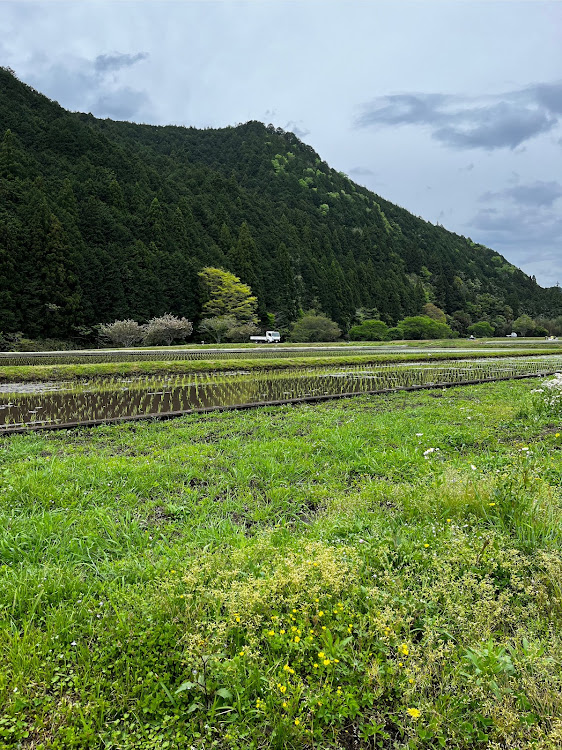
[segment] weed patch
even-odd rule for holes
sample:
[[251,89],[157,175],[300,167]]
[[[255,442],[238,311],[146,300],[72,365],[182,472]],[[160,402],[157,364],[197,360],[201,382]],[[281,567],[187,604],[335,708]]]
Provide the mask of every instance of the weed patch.
[[553,411],[533,409],[533,384],[520,381],[450,389],[437,400],[425,392],[364,396],[340,402],[181,418],[174,422],[108,426],[87,430],[0,438],[0,748],[82,749],[213,748],[224,750],[374,748],[411,750],[492,748],[553,750],[562,744],[562,654],[561,441]]

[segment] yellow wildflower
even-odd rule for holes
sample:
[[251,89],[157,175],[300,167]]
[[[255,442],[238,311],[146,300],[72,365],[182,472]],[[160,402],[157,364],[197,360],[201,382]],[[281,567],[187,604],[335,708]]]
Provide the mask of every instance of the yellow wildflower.
[[409,708],[408,707],[407,712],[413,719],[418,719],[421,715],[421,713],[419,709],[415,708]]

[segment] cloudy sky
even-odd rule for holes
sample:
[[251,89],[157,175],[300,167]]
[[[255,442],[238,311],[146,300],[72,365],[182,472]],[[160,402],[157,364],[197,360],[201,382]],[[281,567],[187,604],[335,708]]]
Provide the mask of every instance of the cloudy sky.
[[71,110],[88,111],[97,116],[151,123],[218,127],[256,119],[292,130],[315,148],[330,165],[411,212],[496,249],[544,285],[562,283],[562,2],[503,0],[239,0],[42,0],[0,0],[0,64],[13,67],[18,77]]

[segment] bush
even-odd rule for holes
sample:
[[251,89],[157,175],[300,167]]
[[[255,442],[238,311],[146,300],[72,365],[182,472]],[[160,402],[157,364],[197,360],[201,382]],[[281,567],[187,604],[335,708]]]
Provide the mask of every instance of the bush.
[[169,314],[164,314],[163,316],[152,318],[143,328],[143,343],[150,345],[169,345],[175,341],[183,341],[189,337],[193,330],[193,324],[185,318],[179,318]]
[[536,337],[545,337],[549,335],[549,331],[545,328],[542,326],[537,326],[533,331],[532,335]]
[[19,349],[19,345],[21,340],[21,333],[4,333],[0,330],[0,352],[4,352],[15,351]]
[[214,317],[204,318],[199,325],[198,332],[210,338],[213,343],[221,343],[227,336],[229,332],[242,324],[232,316],[212,316]]
[[139,325],[137,321],[130,319],[118,320],[112,323],[101,325],[99,329],[99,334],[100,338],[103,342],[118,346],[130,346],[141,341],[144,334],[143,327]]
[[536,326],[535,322],[530,316],[526,314],[522,314],[513,322],[512,329],[520,335],[523,336],[532,336],[534,330]]
[[338,325],[328,317],[313,310],[305,313],[301,319],[294,324],[288,340],[292,342],[306,343],[335,341],[341,337],[341,331]]
[[249,322],[238,322],[238,324],[227,331],[226,336],[230,341],[239,343],[248,342],[250,336],[259,335],[260,331],[259,327],[253,323]]
[[383,321],[377,320],[365,320],[359,325],[353,326],[349,332],[349,338],[354,341],[385,341],[388,337],[388,327]]
[[426,316],[416,316],[414,317],[408,317],[398,323],[397,327],[400,331],[404,339],[416,340],[423,339],[430,339],[451,338],[453,334],[452,330],[447,324],[439,322]]
[[494,335],[494,329],[488,321],[480,321],[471,325],[467,328],[467,332],[472,335],[478,338],[483,337],[490,337]]

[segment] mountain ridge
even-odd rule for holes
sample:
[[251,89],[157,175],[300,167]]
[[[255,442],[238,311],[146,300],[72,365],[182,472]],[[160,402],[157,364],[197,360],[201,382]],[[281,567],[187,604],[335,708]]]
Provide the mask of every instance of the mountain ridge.
[[180,126],[156,126],[99,119],[90,114],[71,113],[18,80],[10,70],[0,68],[0,331],[21,330],[32,336],[72,337],[85,334],[97,324],[126,316],[142,321],[167,311],[198,321],[202,305],[196,273],[205,265],[217,265],[238,274],[258,296],[262,321],[274,313],[278,326],[287,327],[303,310],[316,306],[346,329],[364,313],[378,315],[391,325],[406,315],[416,314],[427,300],[443,308],[460,334],[475,320],[489,319],[498,330],[521,312],[554,316],[562,313],[562,296],[557,288],[542,289],[536,282],[492,250],[407,212],[333,169],[294,134],[254,121],[235,126],[203,130]]

